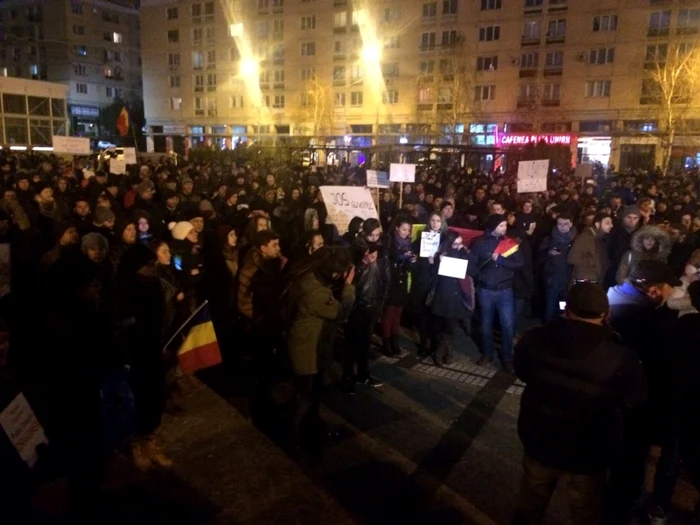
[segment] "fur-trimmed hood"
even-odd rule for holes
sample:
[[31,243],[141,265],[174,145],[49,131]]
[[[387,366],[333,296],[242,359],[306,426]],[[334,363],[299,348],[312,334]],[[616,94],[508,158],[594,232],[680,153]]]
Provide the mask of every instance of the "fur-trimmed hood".
[[642,240],[646,237],[653,237],[658,248],[655,252],[658,259],[666,260],[671,250],[671,240],[667,233],[659,227],[646,225],[642,227],[633,234],[631,241],[631,250],[637,258],[649,258],[649,255],[644,249]]

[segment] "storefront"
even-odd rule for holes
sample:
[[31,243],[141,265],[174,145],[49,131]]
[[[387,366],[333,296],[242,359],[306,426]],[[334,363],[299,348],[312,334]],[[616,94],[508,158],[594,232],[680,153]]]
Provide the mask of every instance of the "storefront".
[[552,146],[560,146],[568,148],[571,154],[571,167],[575,166],[577,158],[577,138],[575,135],[566,133],[558,134],[518,133],[499,133],[497,137],[497,146],[502,148],[506,156],[507,163],[505,165],[507,169],[511,169],[511,160],[508,156],[508,150],[515,150],[522,149],[528,146],[535,146],[542,143]]
[[577,163],[599,163],[606,167],[610,164],[610,160],[612,149],[612,137],[609,136],[605,137],[579,137],[577,145]]

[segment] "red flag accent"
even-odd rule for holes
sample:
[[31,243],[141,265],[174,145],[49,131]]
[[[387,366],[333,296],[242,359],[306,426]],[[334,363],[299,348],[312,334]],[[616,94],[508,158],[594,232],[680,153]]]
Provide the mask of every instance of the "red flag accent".
[[504,257],[507,257],[519,249],[519,243],[516,239],[512,238],[503,238],[499,243],[494,251],[496,253]]
[[459,233],[462,238],[463,242],[465,246],[469,247],[473,241],[475,239],[483,235],[483,231],[477,230],[468,229],[452,227],[447,228],[458,233]]
[[121,137],[125,137],[129,131],[130,121],[128,111],[123,107],[117,119],[116,123],[116,127]]

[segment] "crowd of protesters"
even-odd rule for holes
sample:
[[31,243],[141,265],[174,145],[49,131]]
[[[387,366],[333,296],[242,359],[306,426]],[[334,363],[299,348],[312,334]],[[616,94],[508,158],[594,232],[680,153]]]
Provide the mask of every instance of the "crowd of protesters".
[[[45,428],[50,444],[43,457],[67,473],[71,501],[78,509],[93,501],[110,454],[100,422],[104,382],[127,368],[139,422],[130,443],[134,464],[143,471],[172,465],[156,439],[164,409],[178,410],[177,343],[166,345],[183,321],[207,299],[225,362],[252,362],[251,414],[258,425],[267,426],[275,413],[274,386],[285,380],[294,385],[287,421],[290,449],[301,454],[317,454],[324,435],[319,413],[325,373],[331,369],[338,337],[343,337],[341,390],[347,394],[383,384],[369,373],[370,351],[376,330],[386,356],[415,351],[400,338],[402,325],[415,329],[421,338],[416,354],[442,367],[453,362],[458,329],[474,337],[482,353],[476,364],[489,367],[498,358],[505,373],[516,374],[527,383],[518,428],[525,448],[525,475],[516,521],[539,524],[558,478],[567,475],[574,523],[595,523],[602,513],[606,474],[610,471],[607,517],[618,524],[637,513],[650,445],[662,446],[654,493],[643,509],[660,521],[668,511],[681,456],[700,475],[700,430],[693,412],[700,393],[692,379],[700,335],[699,313],[700,224],[697,174],[613,173],[600,170],[588,181],[563,172],[549,177],[547,192],[519,195],[513,173],[478,173],[457,166],[418,168],[415,182],[381,192],[378,219],[353,219],[344,233],[331,222],[319,188],[323,185],[365,185],[365,170],[354,166],[294,167],[267,162],[248,163],[147,161],[125,175],[109,174],[109,162],[1,153],[0,243],[9,247],[0,272],[0,318],[0,401],[6,403],[22,390]],[[13,468],[0,474],[0,493],[21,512],[34,481],[0,434],[1,460]],[[420,258],[420,239],[411,235],[416,223],[442,236],[437,253]],[[442,257],[466,258],[468,274],[462,279],[437,274]],[[515,239],[518,248],[506,255],[496,248],[505,239]],[[523,330],[534,317],[545,325],[529,332]],[[464,230],[482,232],[476,239],[466,238]]]

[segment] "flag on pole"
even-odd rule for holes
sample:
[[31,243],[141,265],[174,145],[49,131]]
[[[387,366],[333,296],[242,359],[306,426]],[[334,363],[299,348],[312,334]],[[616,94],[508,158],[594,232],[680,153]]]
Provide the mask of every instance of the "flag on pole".
[[192,319],[190,323],[191,327],[178,352],[178,362],[182,371],[186,373],[191,374],[199,370],[211,367],[219,364],[223,361],[208,307],[206,303],[196,314]]
[[125,137],[129,132],[130,121],[129,114],[125,107],[123,107],[120,113],[117,118],[116,127],[121,137]]
[[495,250],[494,253],[496,253],[503,257],[507,257],[518,251],[519,247],[519,241],[513,238],[505,238],[500,241]]

